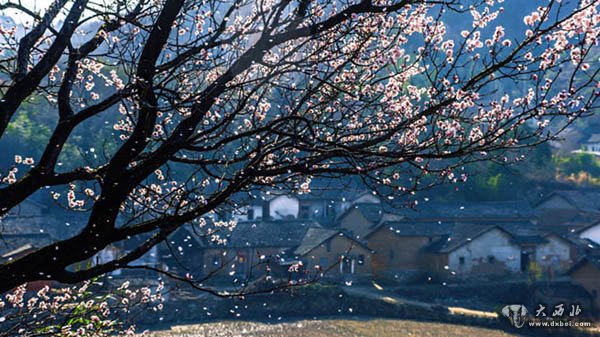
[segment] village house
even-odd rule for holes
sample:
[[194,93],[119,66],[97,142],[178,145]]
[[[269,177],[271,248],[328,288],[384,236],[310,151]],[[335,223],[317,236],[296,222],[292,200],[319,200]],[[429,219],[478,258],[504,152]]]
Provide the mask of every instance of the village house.
[[358,240],[364,240],[367,234],[371,232],[379,223],[383,216],[383,211],[381,205],[377,203],[356,203],[345,209],[347,210],[337,218],[335,222],[335,227],[345,231],[354,238]]
[[310,228],[302,239],[300,245],[294,249],[293,254],[295,259],[302,261],[304,268],[309,271],[315,268],[326,272],[323,276],[331,278],[337,278],[352,279],[369,277],[371,273],[371,261],[373,252],[364,244],[339,230],[320,228]]
[[[217,243],[207,241],[206,246],[202,248],[201,260],[203,264],[194,272],[199,276],[214,274],[236,278],[257,277],[266,273],[268,263],[277,263],[281,257],[286,256],[286,253],[296,248],[301,242],[309,228],[318,228],[322,226],[316,222],[308,220],[293,220],[272,220],[268,221],[260,220],[238,222],[232,232],[226,233],[225,242]],[[197,254],[190,250],[188,254]]]
[[372,272],[374,277],[379,278],[384,278],[409,279],[418,276],[422,270],[423,262],[422,256],[424,247],[450,234],[452,229],[452,223],[439,221],[440,222],[417,221],[414,220],[410,221],[386,221],[382,222],[365,237],[368,246],[374,248],[374,254],[372,262]]
[[550,276],[563,274],[577,261],[582,257],[598,249],[600,246],[592,241],[580,237],[573,233],[548,232],[543,236],[546,242],[538,245],[537,250],[536,261],[540,266],[545,274]]
[[592,298],[595,313],[598,313],[600,309],[600,256],[594,255],[590,255],[583,258],[579,261],[570,269],[568,273],[573,284],[579,285],[585,289]]
[[600,134],[592,134],[581,146],[581,152],[593,154],[600,154]]
[[233,211],[233,218],[239,221],[260,220],[312,219],[324,224],[329,224],[340,214],[348,208],[349,202],[339,193],[335,194],[330,191],[322,191],[316,194],[285,194],[274,191],[269,191],[250,201]]
[[534,207],[536,216],[540,218],[542,226],[546,226],[554,229],[568,223],[583,223],[600,219],[600,191],[594,190],[560,190],[550,193],[535,204]]
[[521,260],[521,247],[514,243],[511,233],[499,226],[481,226],[468,223],[456,223],[451,234],[431,244],[425,248],[426,252],[424,258],[426,270],[433,274],[444,278],[449,277],[463,278],[475,275],[484,275],[516,273],[522,269]]
[[538,245],[537,248],[536,261],[546,274],[551,276],[565,272],[574,262],[577,253],[575,244],[574,244],[565,236],[555,233],[548,233],[544,236],[545,242]]
[[327,225],[333,225],[333,222],[352,205],[359,204],[380,204],[380,199],[371,192],[362,192],[346,190],[341,191],[339,190],[325,188],[307,193],[302,193],[292,194],[281,191],[271,191],[261,192],[254,196],[249,200],[238,200],[240,206],[232,210],[231,209],[232,217],[238,221],[259,220],[311,219],[318,221],[322,224]]
[[531,221],[535,222],[537,219],[533,209],[527,201],[521,200],[513,201],[495,201],[473,202],[449,202],[429,201],[419,203],[416,207],[408,209],[404,209],[402,213],[407,219],[418,219],[432,221],[465,221],[469,222],[478,221],[496,222],[517,221]]

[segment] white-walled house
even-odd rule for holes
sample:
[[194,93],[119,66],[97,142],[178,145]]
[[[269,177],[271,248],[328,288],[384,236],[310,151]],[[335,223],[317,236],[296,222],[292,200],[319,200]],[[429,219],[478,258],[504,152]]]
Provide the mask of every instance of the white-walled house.
[[452,275],[459,278],[466,277],[473,275],[515,273],[521,271],[521,247],[513,242],[513,237],[510,233],[498,226],[487,226],[478,230],[474,226],[457,224],[449,237],[445,237],[426,248],[427,252],[425,256],[426,265],[429,271],[441,274]]
[[575,261],[576,248],[574,246],[567,238],[555,233],[550,233],[544,236],[544,239],[548,242],[537,245],[536,250],[536,261],[545,272],[550,273],[561,273],[567,271]]
[[[262,220],[310,219],[319,221],[323,223],[327,223],[332,221],[346,210],[350,204],[347,198],[340,195],[333,196],[331,192],[326,195],[312,194],[279,194],[276,192],[267,192],[249,203],[233,211],[233,218],[239,221]],[[379,199],[370,193],[359,193],[356,199],[370,204],[379,203]]]
[[274,220],[297,219],[300,211],[300,202],[297,197],[288,195],[274,195],[270,194],[253,201],[248,205],[236,210],[233,216],[238,221],[261,220]]
[[600,244],[600,222],[597,222],[585,227],[579,231],[579,234],[581,238],[588,239],[598,244]]
[[589,139],[582,144],[582,148],[583,152],[595,154],[599,154],[600,152],[600,134],[592,134]]

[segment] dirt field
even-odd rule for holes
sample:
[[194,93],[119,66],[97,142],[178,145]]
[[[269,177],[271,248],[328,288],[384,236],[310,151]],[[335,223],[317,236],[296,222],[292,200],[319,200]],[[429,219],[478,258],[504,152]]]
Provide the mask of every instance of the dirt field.
[[457,337],[461,336],[494,337],[501,337],[514,336],[501,331],[480,328],[437,323],[419,322],[404,320],[388,320],[378,319],[376,320],[327,320],[311,321],[307,320],[287,323],[271,324],[248,322],[223,322],[195,325],[175,326],[166,331],[156,331],[149,334],[153,337],[267,337],[397,337],[403,336],[420,337]]

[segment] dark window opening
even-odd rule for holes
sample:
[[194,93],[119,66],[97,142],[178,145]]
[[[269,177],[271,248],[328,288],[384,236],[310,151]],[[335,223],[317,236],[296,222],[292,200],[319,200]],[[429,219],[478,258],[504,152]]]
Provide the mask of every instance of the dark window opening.
[[495,263],[495,257],[493,255],[489,255],[487,258],[488,263],[492,264]]
[[306,219],[310,217],[310,206],[308,205],[301,205],[300,207],[299,214],[299,218],[304,219]]
[[365,256],[361,254],[358,257],[358,263],[359,265],[363,265],[365,261]]
[[461,256],[460,258],[459,256],[459,263],[460,265],[464,265],[465,263],[465,257]]

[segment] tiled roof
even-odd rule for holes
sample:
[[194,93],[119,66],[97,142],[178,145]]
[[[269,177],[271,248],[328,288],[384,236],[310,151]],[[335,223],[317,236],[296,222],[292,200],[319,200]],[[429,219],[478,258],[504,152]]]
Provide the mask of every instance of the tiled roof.
[[600,142],[600,134],[592,134],[588,139],[586,142],[587,143],[596,143]]
[[41,248],[50,244],[53,242],[49,234],[45,233],[41,233],[20,233],[4,234],[0,234],[0,256],[7,254],[25,246],[30,245],[32,249]]
[[339,230],[326,229],[320,228],[309,228],[302,240],[300,244],[294,251],[294,255],[302,256],[308,253],[315,248],[327,240],[336,235],[340,234]]
[[551,193],[545,198],[538,202],[537,205],[541,204],[545,201],[555,196],[561,197],[562,198],[573,205],[575,207],[583,211],[587,212],[596,213],[600,213],[600,190],[559,190]]
[[574,265],[569,269],[568,274],[570,274],[578,269],[587,263],[589,263],[597,269],[600,270],[600,255],[586,255],[581,259]]
[[495,229],[502,231],[509,235],[512,235],[510,233],[498,226],[490,225],[492,226],[479,226],[467,223],[459,223],[455,225],[451,234],[447,235],[425,247],[426,251],[434,253],[447,253],[452,251],[488,232]]
[[337,218],[337,223],[338,222],[355,209],[359,211],[365,218],[369,220],[373,223],[377,223],[382,217],[384,213],[380,204],[368,203],[357,203],[352,205],[344,212]]
[[419,203],[414,210],[406,210],[403,214],[408,218],[453,219],[457,219],[476,218],[480,219],[484,218],[495,219],[501,218],[505,219],[512,218],[534,218],[534,212],[528,202],[524,201],[479,202],[433,202],[428,202]]
[[287,220],[265,221],[257,220],[255,221],[247,221],[239,222],[234,229],[226,235],[227,239],[226,247],[234,247],[238,248],[247,247],[294,247],[300,244],[305,234],[309,228],[321,227],[318,222],[307,220]]
[[387,230],[398,236],[422,236],[427,237],[449,235],[452,231],[454,225],[453,222],[441,221],[419,221],[402,220],[398,221],[384,221],[375,229],[370,232],[369,235],[378,230]]

